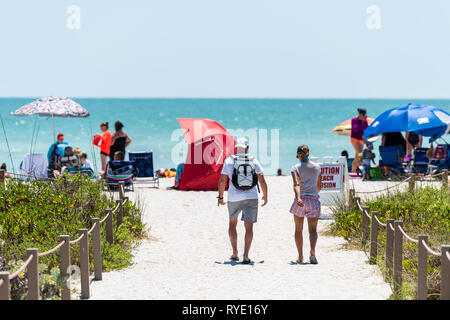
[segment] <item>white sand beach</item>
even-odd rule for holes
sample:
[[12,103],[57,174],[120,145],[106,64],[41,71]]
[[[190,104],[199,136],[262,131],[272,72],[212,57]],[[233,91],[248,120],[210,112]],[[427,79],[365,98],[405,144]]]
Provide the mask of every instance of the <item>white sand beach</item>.
[[[227,233],[228,215],[226,207],[216,207],[216,192],[183,192],[165,189],[173,184],[173,179],[162,179],[160,189],[135,187],[135,192],[128,193],[131,199],[140,198],[145,201],[144,221],[151,227],[150,234],[153,239],[143,241],[135,250],[134,266],[123,270],[104,273],[102,281],[93,281],[91,285],[91,299],[299,299],[388,299],[391,293],[390,285],[384,281],[380,271],[376,266],[367,264],[367,255],[362,251],[342,249],[345,239],[323,235],[331,222],[330,209],[323,206],[323,218],[319,222],[319,237],[316,251],[319,265],[293,263],[297,254],[293,236],[294,228],[292,216],[288,211],[293,198],[290,176],[282,177],[267,177],[269,189],[269,204],[261,209],[254,230],[254,238],[250,255],[255,264],[247,265],[230,262],[231,249]],[[359,190],[379,190],[396,182],[364,182],[353,180]],[[238,238],[241,261],[243,248],[243,223],[238,224]],[[304,255],[308,258],[309,242],[305,221],[304,240]]]

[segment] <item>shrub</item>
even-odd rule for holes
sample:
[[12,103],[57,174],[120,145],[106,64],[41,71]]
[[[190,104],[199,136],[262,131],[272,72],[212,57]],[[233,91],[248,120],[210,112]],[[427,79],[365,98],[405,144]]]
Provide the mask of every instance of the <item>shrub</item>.
[[[103,219],[107,208],[114,208],[116,204],[108,194],[103,191],[103,184],[99,181],[93,181],[82,175],[72,177],[63,177],[52,182],[46,181],[8,181],[6,185],[0,184],[0,270],[6,270],[12,273],[22,265],[25,253],[27,248],[38,248],[39,252],[47,251],[59,243],[59,236],[63,234],[70,235],[71,239],[79,238],[78,229],[92,228],[92,218],[96,217]],[[124,207],[125,216],[123,225],[113,227],[115,239],[113,244],[109,244],[106,240],[103,231],[102,236],[103,270],[108,271],[129,266],[132,258],[131,249],[139,239],[145,236],[145,226],[142,222],[140,209],[131,202],[127,202]],[[53,299],[59,297],[59,288],[62,281],[59,274],[59,250],[57,252],[40,258],[41,286],[41,296],[46,299]],[[26,275],[22,274],[11,282],[11,298],[16,299],[22,299],[26,293]],[[71,245],[71,264],[79,265],[79,245]],[[91,268],[93,268],[91,251]]]
[[[440,248],[441,245],[450,243],[450,196],[447,190],[425,187],[412,193],[407,191],[403,192],[387,193],[365,203],[371,211],[379,211],[379,221],[384,223],[388,219],[403,220],[403,229],[407,234],[416,239],[422,234],[428,235],[428,245],[433,248]],[[333,234],[344,237],[352,246],[359,246],[361,242],[361,212],[357,210],[347,210],[342,203],[336,203],[333,209],[335,220],[332,225]],[[401,294],[393,298],[402,299],[412,299],[416,298],[417,276],[417,263],[418,249],[417,244],[409,242],[405,239],[403,245],[403,277],[404,287]],[[427,269],[428,289],[428,299],[436,299],[439,295],[440,289],[440,271],[441,267],[439,257],[429,256]],[[378,236],[379,247],[377,260],[380,266],[384,265],[385,229],[380,227]]]

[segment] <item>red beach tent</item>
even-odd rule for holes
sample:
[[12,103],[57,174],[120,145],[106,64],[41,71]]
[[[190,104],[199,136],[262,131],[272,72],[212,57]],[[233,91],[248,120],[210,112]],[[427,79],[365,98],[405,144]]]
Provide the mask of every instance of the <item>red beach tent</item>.
[[223,165],[224,160],[235,152],[235,141],[232,135],[223,127],[215,121],[208,119],[184,118],[177,118],[183,131],[186,142],[188,145],[188,151],[178,190],[218,190],[218,183]]

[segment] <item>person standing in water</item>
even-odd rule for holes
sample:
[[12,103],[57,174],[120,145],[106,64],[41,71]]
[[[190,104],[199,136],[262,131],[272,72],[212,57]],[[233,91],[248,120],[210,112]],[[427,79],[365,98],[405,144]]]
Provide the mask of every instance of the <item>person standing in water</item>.
[[360,108],[358,108],[358,116],[351,119],[351,143],[355,151],[355,155],[354,159],[352,163],[352,173],[356,172],[357,167],[361,166],[361,162],[357,156],[362,152],[364,145],[363,136],[364,130],[368,127],[367,114],[367,110]]
[[101,123],[100,128],[103,133],[100,137],[100,146],[99,144],[100,150],[100,155],[102,166],[103,173],[106,169],[107,162],[107,158],[110,153],[111,138],[111,134],[108,128],[109,123],[108,122],[105,122]]
[[125,150],[130,144],[132,140],[129,137],[126,132],[125,132],[121,129],[125,126],[120,121],[116,121],[115,124],[115,131],[112,135],[111,140],[110,155],[110,159],[113,160],[115,152],[120,151],[124,153],[124,156],[126,152]]
[[295,229],[294,237],[298,253],[297,263],[303,263],[303,224],[305,216],[308,222],[308,226],[310,243],[310,264],[318,264],[315,254],[315,249],[318,237],[317,230],[318,219],[321,214],[321,204],[319,200],[319,193],[321,189],[321,172],[319,164],[313,162],[309,160],[309,148],[305,145],[300,145],[297,150],[297,158],[301,161],[292,167],[291,172],[293,180],[293,187],[295,198],[290,210],[294,217]]

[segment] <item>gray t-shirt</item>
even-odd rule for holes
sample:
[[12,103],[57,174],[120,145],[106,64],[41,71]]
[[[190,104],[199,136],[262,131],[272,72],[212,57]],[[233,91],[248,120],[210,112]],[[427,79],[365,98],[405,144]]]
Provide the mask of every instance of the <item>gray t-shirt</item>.
[[317,182],[321,171],[320,169],[320,165],[311,161],[301,162],[295,165],[291,168],[291,172],[295,172],[299,175],[300,179],[300,191],[301,195],[318,196],[317,187]]

